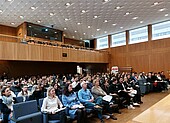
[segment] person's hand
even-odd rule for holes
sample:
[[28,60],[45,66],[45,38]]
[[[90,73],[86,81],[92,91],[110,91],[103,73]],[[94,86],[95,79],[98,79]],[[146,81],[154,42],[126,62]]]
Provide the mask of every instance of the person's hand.
[[50,113],[54,114],[57,112],[53,111]]
[[90,99],[89,102],[93,102],[94,100],[95,99]]
[[10,118],[12,118],[13,114],[13,112],[10,113]]

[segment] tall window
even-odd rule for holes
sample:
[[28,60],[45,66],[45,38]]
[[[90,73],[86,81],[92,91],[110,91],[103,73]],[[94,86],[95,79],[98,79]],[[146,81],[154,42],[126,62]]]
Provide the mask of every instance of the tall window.
[[126,32],[122,32],[122,33],[115,34],[111,36],[112,40],[111,47],[115,47],[119,46],[126,45]]
[[166,38],[170,37],[170,21],[165,21],[167,22],[164,22],[152,25],[152,40],[160,39],[165,38]]
[[129,44],[140,43],[141,42],[148,41],[148,27],[146,26],[147,27],[143,27],[136,29],[130,30],[129,33],[129,37],[130,35],[129,40]]
[[97,49],[101,49],[108,48],[108,36],[100,38],[97,39]]

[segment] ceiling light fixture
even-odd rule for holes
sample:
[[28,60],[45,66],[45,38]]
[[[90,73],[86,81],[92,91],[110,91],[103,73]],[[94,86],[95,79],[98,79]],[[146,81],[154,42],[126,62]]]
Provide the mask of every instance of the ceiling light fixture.
[[100,31],[99,27],[98,29],[95,30]]
[[114,23],[111,25],[115,26],[118,24]]
[[72,38],[75,38],[75,36],[72,36]]
[[37,23],[41,23],[41,20],[38,20]]
[[91,26],[88,26],[88,28],[91,28]]
[[143,21],[140,21],[140,23],[143,23]]
[[22,15],[18,16],[22,19],[25,17]]
[[64,5],[68,7],[71,6],[72,4],[73,3],[69,3],[69,2]]
[[107,33],[107,31],[104,31],[104,33]]
[[99,17],[96,15],[95,14],[94,19]]
[[68,18],[63,19],[66,21],[67,21],[70,19]]
[[165,17],[170,16],[167,14],[165,14]]
[[117,6],[116,8],[115,6],[115,10],[121,9],[122,7],[121,6]]
[[120,27],[120,29],[123,29],[123,27]]
[[75,30],[74,32],[76,33],[78,31]]
[[51,16],[53,16],[55,14],[52,12],[48,14]]
[[158,10],[161,12],[167,10],[165,9],[167,8],[163,8]]
[[55,34],[57,33],[56,31]]
[[107,2],[111,0],[103,0],[103,2]]
[[126,16],[130,14],[132,13],[129,12],[127,12],[123,15]]
[[104,23],[107,23],[108,21],[109,20],[104,20]]
[[86,33],[83,33],[83,35],[86,35]]
[[79,39],[82,40],[82,38]]
[[78,25],[82,24],[80,23],[80,22],[76,24]]
[[2,13],[4,11],[0,9],[0,13]]
[[94,35],[90,35],[93,37],[94,37]]
[[35,10],[36,8],[37,7],[34,6],[30,7],[32,10]]
[[64,28],[64,30],[67,30],[67,28]]
[[82,10],[81,13],[86,13],[86,10]]
[[133,17],[134,18],[131,18],[135,20],[139,18],[137,17]]
[[13,22],[11,22],[11,25],[15,25],[15,23]]

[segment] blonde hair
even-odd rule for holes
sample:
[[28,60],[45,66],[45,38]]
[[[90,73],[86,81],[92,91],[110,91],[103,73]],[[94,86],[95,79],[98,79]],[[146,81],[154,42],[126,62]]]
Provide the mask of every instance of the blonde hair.
[[[47,89],[47,94],[48,98],[50,95],[50,91],[55,88],[51,86]],[[55,97],[56,97],[56,96],[55,95]]]

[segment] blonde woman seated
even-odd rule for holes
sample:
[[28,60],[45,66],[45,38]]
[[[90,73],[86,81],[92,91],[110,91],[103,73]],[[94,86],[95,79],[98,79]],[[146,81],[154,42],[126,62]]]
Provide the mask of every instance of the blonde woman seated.
[[58,97],[57,97],[55,93],[55,89],[53,87],[49,87],[47,90],[47,96],[48,97],[44,98],[43,103],[41,109],[42,112],[46,112],[50,115],[48,115],[49,120],[60,120],[60,123],[66,123],[66,118],[65,111],[61,102]]
[[26,97],[28,97],[32,94],[30,93],[32,92],[28,91],[28,87],[29,86],[25,85],[21,88],[23,89],[18,93],[17,97],[23,97],[23,101],[25,102],[26,101]]

